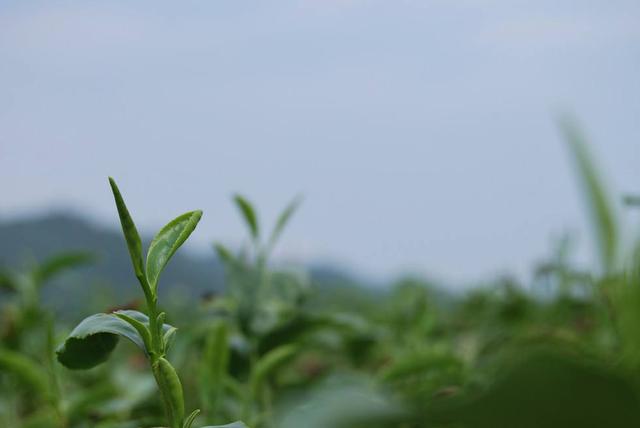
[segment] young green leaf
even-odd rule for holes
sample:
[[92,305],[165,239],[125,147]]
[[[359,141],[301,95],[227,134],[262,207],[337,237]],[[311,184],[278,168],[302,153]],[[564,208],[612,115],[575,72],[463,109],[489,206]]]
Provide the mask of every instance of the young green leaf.
[[247,225],[249,228],[252,237],[255,241],[259,238],[259,227],[256,213],[251,203],[247,199],[240,195],[236,194],[233,199]]
[[117,311],[112,314],[125,321],[133,327],[134,327],[142,339],[145,346],[145,350],[149,350],[152,349],[152,345],[151,334],[147,325],[140,321],[130,316],[124,311],[121,312]]
[[176,218],[163,227],[153,240],[149,248],[147,255],[147,259],[146,274],[152,289],[155,292],[157,288],[159,276],[162,271],[170,259],[177,250],[186,240],[196,227],[202,215],[202,211],[196,211],[188,212]]
[[613,205],[610,201],[602,180],[595,165],[584,138],[576,124],[572,120],[566,119],[561,122],[561,127],[568,145],[573,156],[578,174],[582,185],[584,194],[590,209],[590,214],[596,240],[600,254],[601,264],[604,271],[610,273],[614,269],[618,250],[618,226]]
[[163,335],[162,326],[164,326],[164,322],[166,318],[166,314],[165,312],[161,312],[157,315],[156,320],[156,325],[158,328],[157,334],[159,335]]
[[156,379],[160,388],[168,415],[167,416],[170,422],[172,428],[182,428],[184,421],[184,399],[182,386],[179,378],[173,366],[164,358],[159,358],[153,368]]
[[[146,353],[150,353],[145,345],[145,338],[129,323],[117,315],[124,315],[141,323],[148,329],[149,321],[147,316],[137,311],[119,311],[118,314],[95,314],[83,320],[70,334],[62,345],[56,351],[59,362],[71,369],[89,369],[107,360],[109,356],[116,346],[120,337],[124,337],[130,340]],[[164,324],[163,330],[167,331],[173,327]]]
[[198,415],[200,413],[200,409],[196,409],[186,418],[184,423],[183,428],[191,428],[193,423],[195,419]]
[[142,254],[142,246],[139,234],[126,206],[122,196],[113,178],[109,177],[109,182],[111,186],[123,231],[134,269],[137,278],[142,278],[144,274],[144,270]]
[[167,352],[171,347],[175,339],[175,333],[177,332],[177,328],[173,327],[172,327],[164,333],[163,337],[164,351]]

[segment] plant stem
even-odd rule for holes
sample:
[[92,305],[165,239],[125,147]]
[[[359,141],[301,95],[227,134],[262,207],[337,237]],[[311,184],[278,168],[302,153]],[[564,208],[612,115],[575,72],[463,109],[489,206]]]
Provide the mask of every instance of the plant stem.
[[[166,373],[159,367],[160,359],[164,357],[165,351],[164,339],[162,335],[162,327],[158,322],[158,317],[159,313],[157,305],[157,295],[151,289],[146,277],[142,276],[138,278],[141,283],[144,293],[147,306],[149,321],[149,327],[151,338],[151,349],[149,353],[150,364],[155,381],[162,398],[163,404],[168,422],[171,428],[182,428],[183,421],[177,419],[174,410],[176,404],[174,398],[175,396],[169,388],[171,384],[170,379],[167,379]],[[184,402],[181,397],[181,403],[177,404],[184,408]],[[175,371],[172,366],[170,371]],[[177,373],[172,376],[177,378]],[[180,389],[179,379],[177,379]]]

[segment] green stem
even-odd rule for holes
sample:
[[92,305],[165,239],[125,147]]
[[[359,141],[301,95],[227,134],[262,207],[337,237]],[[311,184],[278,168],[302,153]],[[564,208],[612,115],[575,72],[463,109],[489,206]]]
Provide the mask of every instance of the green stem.
[[164,359],[165,349],[164,339],[162,335],[162,327],[158,322],[158,317],[159,313],[157,305],[157,296],[152,291],[145,276],[138,277],[143,289],[148,309],[149,323],[149,327],[151,338],[151,349],[149,353],[150,363],[155,380],[162,399],[165,412],[171,428],[182,428],[184,416],[184,401],[181,383],[174,369],[166,359]]

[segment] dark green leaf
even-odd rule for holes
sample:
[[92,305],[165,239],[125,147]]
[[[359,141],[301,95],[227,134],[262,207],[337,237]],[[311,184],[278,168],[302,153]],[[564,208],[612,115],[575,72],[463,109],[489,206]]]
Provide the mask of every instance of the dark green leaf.
[[472,428],[499,428],[503,427],[536,428],[542,427],[549,428],[583,427],[588,428],[623,428],[640,425],[640,416],[637,411],[640,402],[632,380],[603,366],[599,366],[576,358],[545,351],[526,356],[502,367],[503,375],[485,391],[477,395],[465,397],[454,397],[435,404],[431,411],[434,427],[445,423]]
[[160,230],[151,243],[147,255],[147,262],[146,271],[149,282],[153,291],[157,290],[158,279],[160,274],[170,259],[180,246],[183,244],[193,231],[201,218],[203,212],[198,210],[196,211],[188,212],[174,219]]
[[[82,321],[70,334],[65,341],[56,351],[58,359],[62,364],[71,369],[86,369],[91,368],[107,360],[110,354],[117,344],[119,335],[130,340],[146,353],[145,338],[128,322],[114,314],[95,314]],[[148,317],[140,312],[127,310],[117,312],[120,316],[124,315],[143,324],[148,329],[149,324]],[[164,324],[163,328],[166,332],[173,327]]]
[[112,189],[122,228],[130,255],[136,276],[140,279],[144,274],[144,270],[142,254],[142,246],[139,234],[126,206],[122,196],[113,178],[109,177],[109,181]]

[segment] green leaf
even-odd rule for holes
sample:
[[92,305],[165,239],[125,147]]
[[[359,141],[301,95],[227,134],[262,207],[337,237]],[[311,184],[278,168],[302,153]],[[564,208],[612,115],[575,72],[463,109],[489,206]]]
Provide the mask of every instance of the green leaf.
[[619,231],[614,207],[609,198],[605,187],[586,144],[585,139],[575,122],[566,118],[560,124],[574,161],[588,206],[595,237],[600,255],[601,267],[605,273],[610,273],[615,268],[618,246]]
[[244,220],[249,228],[251,235],[254,240],[257,240],[259,236],[259,228],[256,213],[251,203],[247,199],[240,195],[236,194],[233,199],[240,212],[242,215]]
[[186,418],[184,423],[183,428],[191,428],[193,423],[195,419],[198,415],[200,413],[200,409],[196,409]]
[[168,412],[167,416],[170,422],[171,428],[178,428],[182,426],[184,422],[184,399],[182,386],[179,378],[173,366],[164,358],[159,358],[153,368],[155,376],[165,404],[165,408]]
[[48,259],[34,271],[34,278],[38,284],[42,284],[67,269],[71,269],[77,267],[88,264],[94,261],[95,257],[90,253],[86,252],[69,252],[65,253],[59,254]]
[[177,332],[177,328],[173,327],[172,327],[164,333],[163,338],[164,349],[166,353],[169,349],[170,349],[175,339],[175,333]]
[[156,325],[158,329],[157,335],[161,336],[163,335],[163,331],[164,323],[166,318],[166,314],[165,312],[161,312],[157,315],[156,320]]
[[[95,314],[83,320],[70,334],[62,345],[56,351],[58,361],[69,369],[89,369],[107,360],[109,356],[117,344],[120,336],[130,340],[146,353],[148,353],[144,337],[128,322],[123,319],[123,315],[139,322],[148,329],[149,323],[148,317],[140,312],[127,310],[118,312],[118,314]],[[164,324],[163,328],[165,332],[173,327]]]
[[289,204],[285,209],[280,215],[277,220],[274,228],[270,236],[267,247],[269,252],[272,250],[283,231],[288,222],[299,206],[302,201],[302,196],[296,196]]
[[160,274],[170,259],[177,250],[186,240],[195,228],[202,216],[202,211],[197,210],[185,213],[170,222],[160,230],[151,243],[147,255],[147,260],[146,273],[153,292],[157,290],[158,279]]
[[284,345],[269,352],[258,361],[256,365],[253,377],[251,381],[251,387],[252,393],[257,395],[267,378],[280,367],[294,357],[298,350],[298,348],[294,345]]
[[125,312],[118,311],[113,313],[117,317],[125,321],[133,327],[134,327],[142,339],[145,347],[144,349],[148,350],[152,348],[151,339],[151,333],[149,327],[142,322],[130,316]]
[[11,373],[17,377],[22,383],[43,398],[46,399],[50,397],[51,392],[48,374],[37,362],[19,353],[5,349],[0,349],[0,373],[5,372]]
[[225,378],[228,370],[229,358],[229,342],[227,325],[223,321],[218,321],[212,328],[206,339],[202,361],[201,372],[202,383],[201,388],[204,396],[203,401],[206,405],[207,414],[217,414],[218,409],[222,396]]
[[109,177],[109,181],[112,189],[122,228],[130,255],[136,276],[141,279],[144,275],[144,270],[142,254],[142,246],[139,234],[126,206],[122,196],[113,178]]

